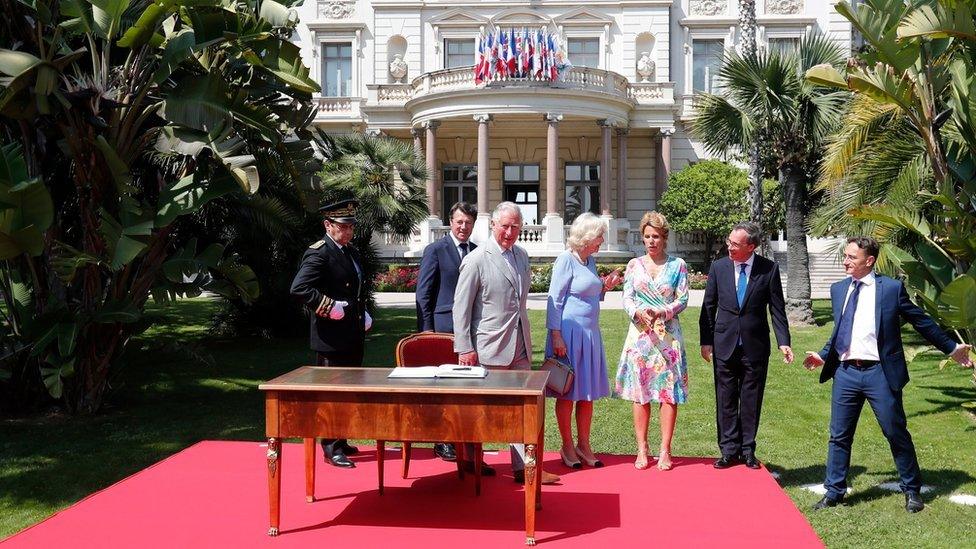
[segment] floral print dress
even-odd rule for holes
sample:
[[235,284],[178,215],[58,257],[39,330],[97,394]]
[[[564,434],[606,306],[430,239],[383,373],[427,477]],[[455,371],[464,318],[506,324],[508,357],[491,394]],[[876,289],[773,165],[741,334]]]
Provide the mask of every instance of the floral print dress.
[[[641,404],[656,402],[679,404],[687,402],[688,390],[687,361],[681,328],[677,315],[687,307],[689,291],[687,267],[682,259],[670,255],[654,277],[650,275],[643,256],[631,260],[627,266],[624,281],[623,305],[631,323],[618,366],[615,391],[622,398]],[[636,318],[637,311],[652,309],[664,312],[664,318],[658,317],[653,326],[647,326]]]

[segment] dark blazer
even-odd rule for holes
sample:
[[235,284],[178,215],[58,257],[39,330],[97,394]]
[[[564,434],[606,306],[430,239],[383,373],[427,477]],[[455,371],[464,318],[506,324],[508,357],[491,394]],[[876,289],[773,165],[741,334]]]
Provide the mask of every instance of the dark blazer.
[[714,357],[724,361],[730,359],[741,337],[744,357],[753,362],[768,359],[770,351],[769,327],[767,319],[767,308],[772,318],[775,336],[779,346],[790,345],[790,336],[779,268],[775,262],[756,254],[751,271],[742,309],[738,306],[735,284],[734,264],[728,256],[711,263],[700,318],[700,344],[713,346]]
[[[303,303],[310,316],[310,348],[318,352],[351,353],[360,352],[364,348],[365,332],[364,322],[365,298],[364,285],[354,266],[349,263],[337,245],[328,236],[311,245],[304,254],[300,268],[293,281],[290,294]],[[344,308],[345,316],[340,321],[321,317],[314,313],[321,307],[328,311],[334,301],[346,301],[349,305]],[[351,246],[347,246],[354,261],[362,268],[358,252]]]
[[[421,261],[416,290],[416,302],[419,331],[431,331],[453,333],[453,313],[454,297],[460,266],[460,256],[450,233],[441,239],[427,246]],[[477,246],[469,240],[469,254]]]
[[[920,308],[911,301],[902,282],[883,275],[876,274],[875,325],[880,362],[890,388],[895,391],[899,391],[910,381],[901,338],[901,326],[905,320],[911,324],[916,331],[945,354],[951,354],[958,344],[947,334]],[[851,284],[851,276],[831,285],[831,295],[834,324],[834,330],[826,344],[819,354],[825,362],[820,378],[821,384],[833,377],[839,364],[839,355],[834,347],[834,343],[848,290]],[[867,296],[861,295],[862,300]]]

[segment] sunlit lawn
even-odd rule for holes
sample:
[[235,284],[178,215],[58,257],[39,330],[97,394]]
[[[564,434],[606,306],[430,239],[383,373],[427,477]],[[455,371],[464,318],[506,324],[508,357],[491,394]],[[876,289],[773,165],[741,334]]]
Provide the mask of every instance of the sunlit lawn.
[[[193,443],[207,439],[259,440],[263,438],[263,405],[257,384],[311,360],[304,333],[289,339],[216,339],[205,331],[213,303],[194,299],[162,311],[154,329],[135,343],[105,412],[95,417],[69,420],[59,415],[0,421],[0,537],[6,536]],[[976,507],[964,507],[947,501],[952,493],[976,494],[976,422],[959,404],[974,397],[968,375],[955,368],[937,369],[939,358],[933,355],[918,359],[912,368],[912,382],[905,391],[905,404],[926,482],[934,487],[923,513],[909,516],[902,508],[903,496],[874,488],[878,483],[897,479],[887,444],[869,411],[865,409],[855,443],[852,485],[854,492],[845,507],[812,514],[808,509],[819,497],[799,487],[822,481],[826,451],[830,384],[823,385],[796,363],[790,367],[775,359],[770,369],[757,453],[770,469],[781,473],[781,484],[829,546],[918,546],[941,547],[973,545]],[[712,373],[698,354],[697,308],[682,314],[684,331],[689,342],[691,401],[680,410],[673,450],[677,456],[711,456],[716,454]],[[634,454],[630,402],[607,398],[596,403],[593,436],[597,452]],[[412,309],[387,309],[378,313],[367,350],[367,365],[390,365],[395,342],[416,326]],[[628,324],[620,311],[605,311],[601,322],[613,376]],[[801,357],[804,350],[818,350],[829,333],[826,303],[817,303],[819,327],[794,331],[794,348]],[[530,311],[536,349],[541,349],[544,341],[542,311]],[[547,447],[556,448],[559,438],[550,408],[547,425]],[[657,423],[651,426],[653,448],[657,448]]]

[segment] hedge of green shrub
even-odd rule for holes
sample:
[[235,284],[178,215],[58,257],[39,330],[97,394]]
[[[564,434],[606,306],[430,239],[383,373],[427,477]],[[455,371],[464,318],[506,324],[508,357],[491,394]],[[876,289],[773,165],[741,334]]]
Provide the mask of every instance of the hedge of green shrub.
[[[376,274],[376,292],[414,292],[416,288],[419,267],[415,265],[391,264],[386,271]],[[552,269],[552,263],[531,265],[531,292],[547,292],[551,281]],[[689,281],[692,289],[704,289],[707,279],[707,275],[689,270]],[[605,276],[615,269],[619,269],[622,274],[626,270],[626,264],[598,264],[597,269],[600,276]],[[622,283],[615,288],[615,290],[622,290]]]

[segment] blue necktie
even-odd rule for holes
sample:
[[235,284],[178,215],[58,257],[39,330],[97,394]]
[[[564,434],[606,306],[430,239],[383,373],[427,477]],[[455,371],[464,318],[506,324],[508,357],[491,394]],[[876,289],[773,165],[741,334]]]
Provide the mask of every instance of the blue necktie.
[[859,294],[860,290],[863,285],[862,281],[853,281],[854,287],[852,292],[839,322],[835,344],[835,348],[839,356],[848,351],[851,345],[852,337],[854,315],[857,307]]
[[741,308],[743,304],[748,282],[746,272],[747,263],[744,263],[739,265],[741,269],[738,276],[737,291],[736,289],[738,305]]

